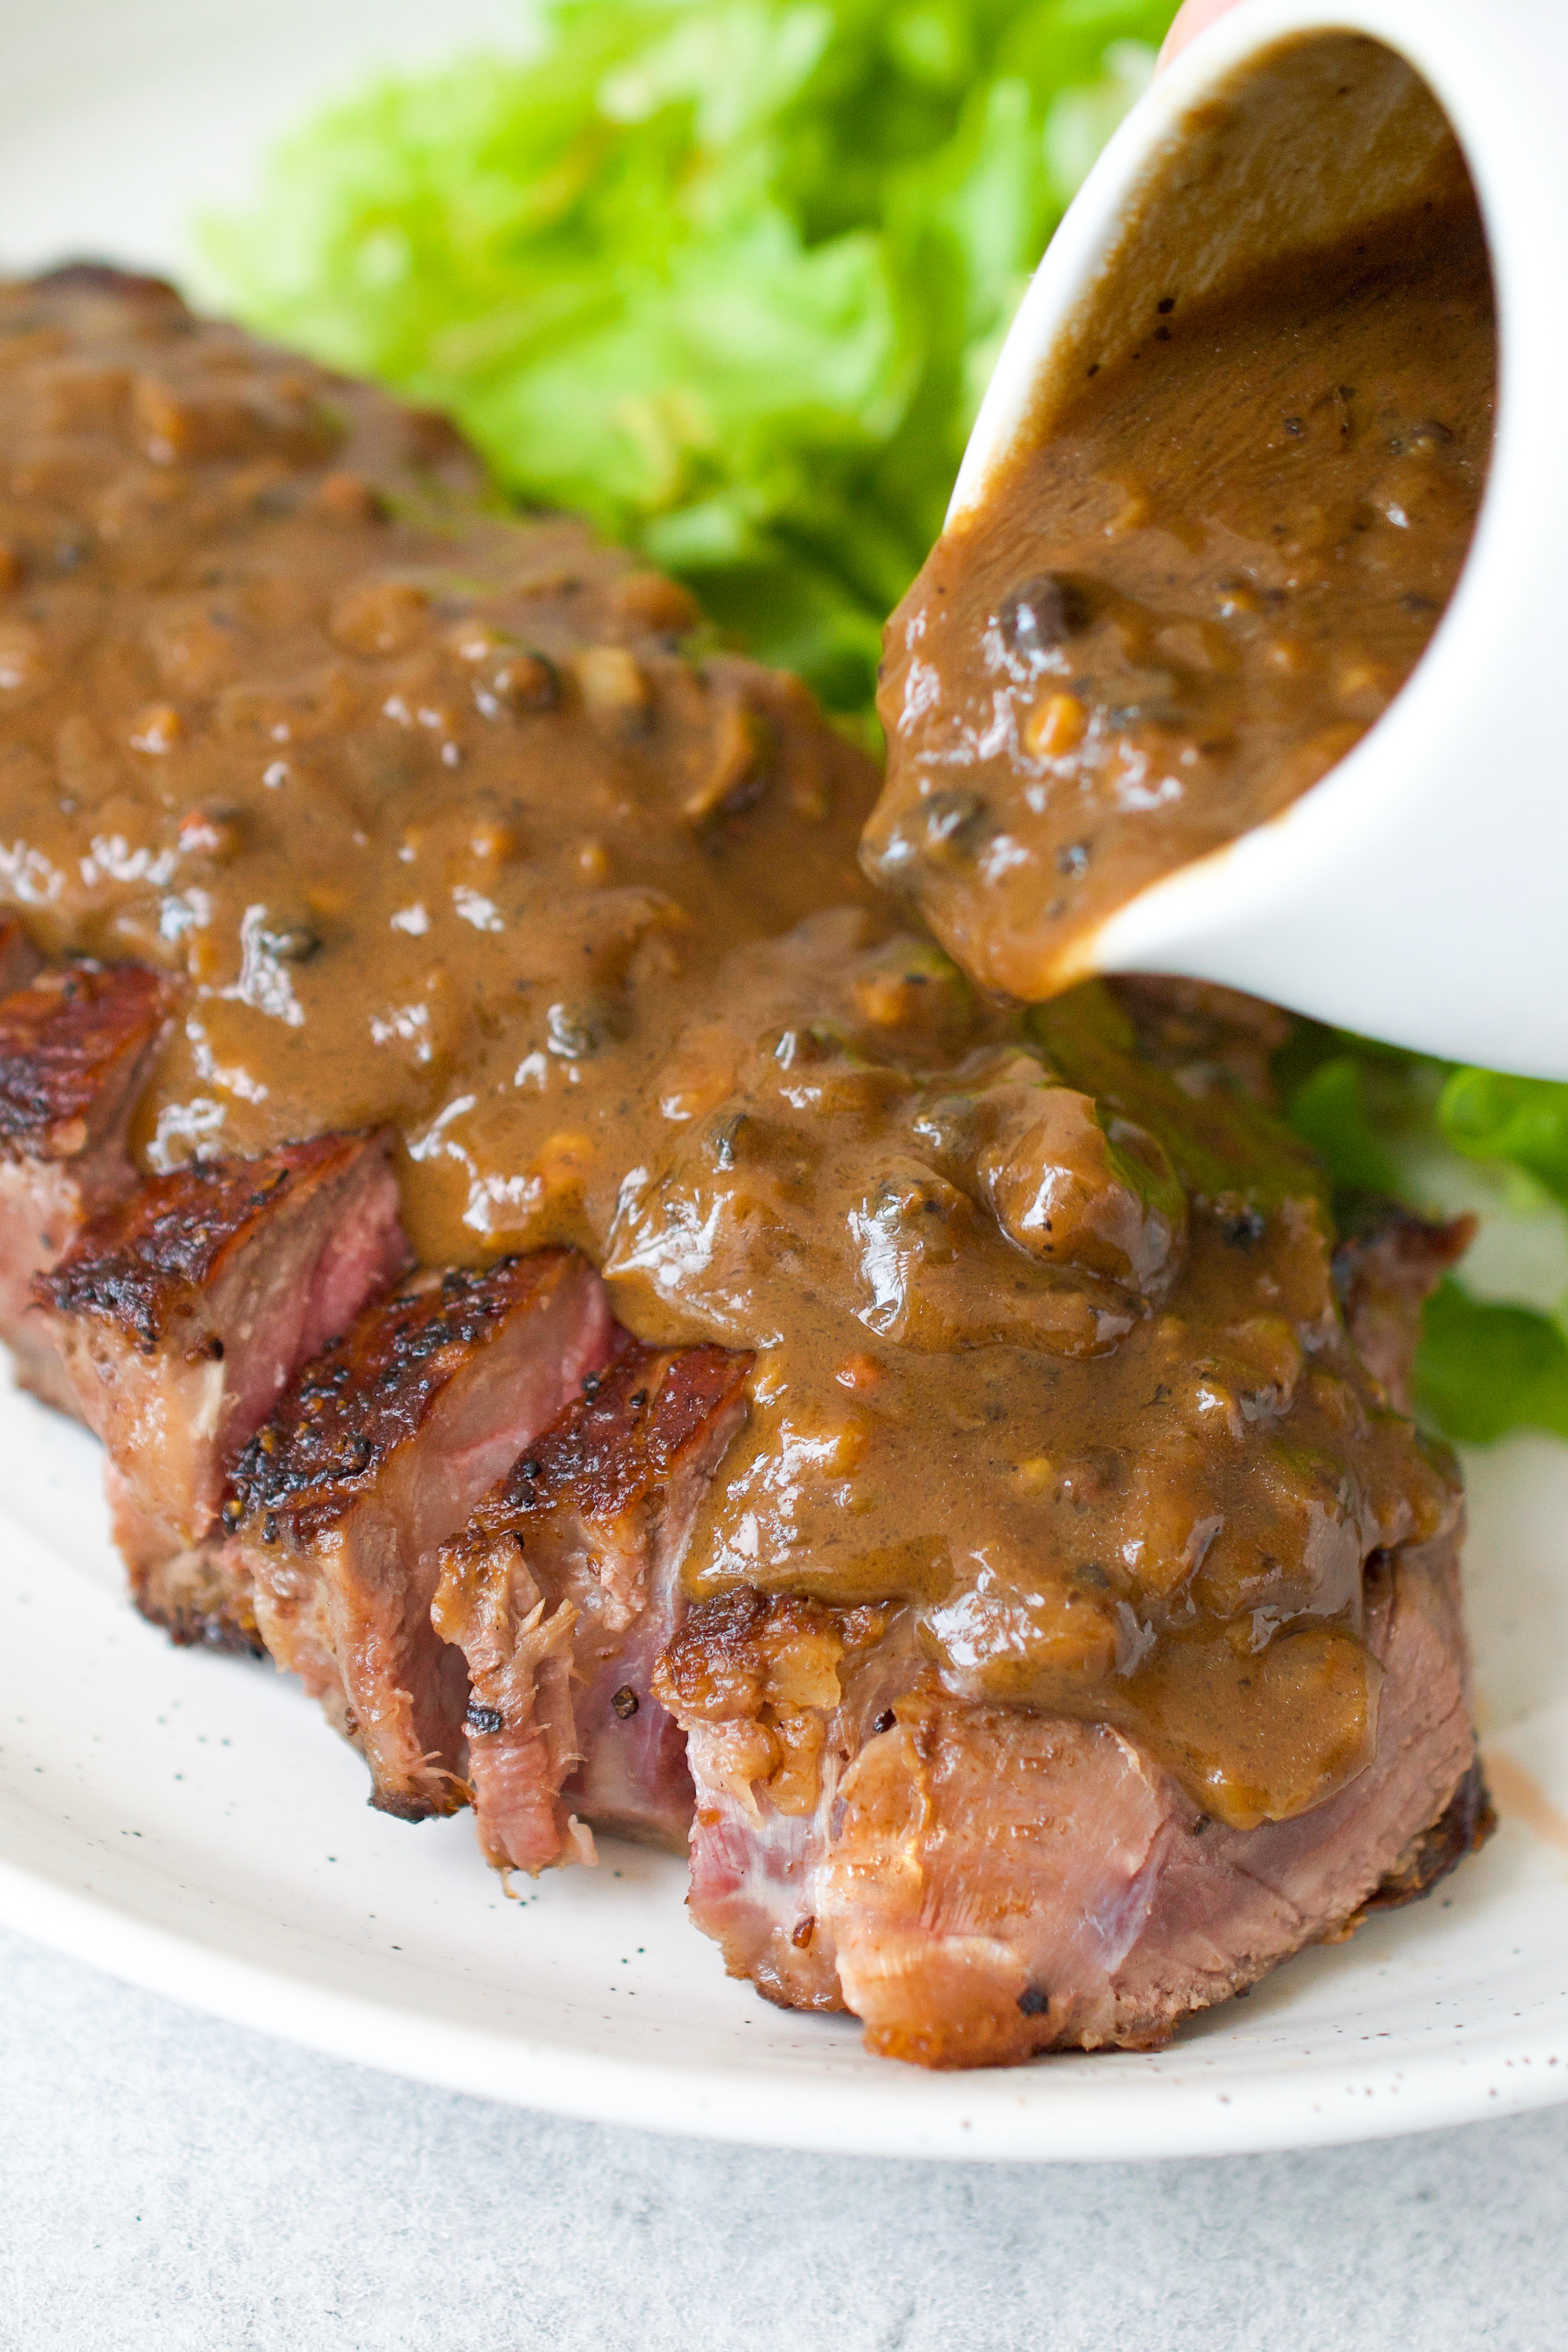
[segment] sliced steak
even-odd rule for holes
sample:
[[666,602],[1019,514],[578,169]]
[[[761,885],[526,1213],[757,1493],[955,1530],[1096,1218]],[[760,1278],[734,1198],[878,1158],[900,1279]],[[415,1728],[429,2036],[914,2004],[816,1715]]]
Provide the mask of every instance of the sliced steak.
[[0,1001],[0,1334],[15,1351],[19,1381],[50,1402],[74,1412],[74,1395],[32,1293],[33,1277],[54,1265],[89,1218],[134,1188],[138,1178],[125,1144],[130,1114],[173,1006],[170,982],[141,966],[80,964],[43,973]]
[[272,1657],[298,1675],[368,1759],[375,1805],[410,1820],[453,1811],[465,1800],[464,1719],[469,1689],[462,1653],[443,1641],[430,1622],[441,1545],[462,1529],[482,1496],[608,1360],[617,1335],[601,1281],[581,1257],[549,1250],[476,1272],[423,1273],[359,1316],[340,1341],[298,1378],[241,1455],[225,1512],[236,1530],[232,1558],[254,1583],[256,1622]]
[[5,997],[28,985],[42,968],[44,960],[31,940],[23,924],[16,917],[0,914],[0,997]]
[[580,1820],[684,1850],[694,1801],[682,1733],[652,1692],[653,1666],[674,1631],[680,1606],[679,1572],[697,1509],[732,1435],[745,1417],[747,1357],[711,1347],[660,1351],[629,1343],[589,1393],[577,1399],[485,1498],[463,1534],[444,1549],[433,1617],[439,1633],[464,1651],[472,1688],[467,1715],[470,1778],[482,1849],[493,1865],[529,1871],[593,1854]]
[[[1375,1567],[1366,1639],[1385,1670],[1373,1764],[1326,1803],[1293,1819],[1244,1832],[1183,1821],[1166,1854],[1144,1920],[1113,1977],[1110,2042],[1145,2048],[1164,2041],[1182,2017],[1256,1980],[1292,1950],[1350,1930],[1383,1888],[1396,1901],[1427,1890],[1490,1826],[1483,1792],[1478,1798],[1457,1532],[1432,1545],[1410,1549]],[[1408,1878],[1412,1855],[1447,1840],[1446,1851],[1417,1885]],[[1448,1837],[1455,1801],[1472,1813],[1469,1838]]]
[[[360,1308],[406,1269],[411,1256],[399,1221],[397,1190],[384,1139],[331,1135],[248,1160],[184,1170],[153,1179],[91,1221],[53,1270],[34,1279],[82,1416],[108,1447],[114,1529],[139,1605],[174,1630],[187,1630],[199,1595],[221,1593],[226,1580],[218,1564],[170,1566],[208,1541],[237,1456],[296,1373],[345,1329]],[[221,1627],[238,1600],[232,1594],[216,1620]]]
[[909,1608],[843,1611],[797,1596],[769,1596],[744,1588],[694,1607],[655,1670],[655,1691],[686,1732],[696,1807],[691,1842],[690,1907],[697,1925],[719,1942],[729,1974],[747,1979],[779,2006],[836,2011],[846,2005],[838,1977],[832,1930],[822,1912],[820,1885],[843,1772],[925,1672]]
[[1477,1219],[1467,1213],[1439,1225],[1424,1220],[1394,1202],[1369,1195],[1358,1202],[1346,1223],[1333,1256],[1334,1280],[1353,1343],[1364,1364],[1383,1384],[1398,1411],[1408,1412],[1422,1306],[1441,1279],[1463,1256],[1477,1231]]
[[[252,1581],[231,1546],[215,1541],[181,1550],[131,1576],[132,1597],[141,1615],[165,1631],[172,1643],[178,1647],[201,1646],[259,1659],[268,1654],[256,1622]],[[111,1509],[118,1528],[122,1505],[113,1492],[114,1474],[110,1466]]]
[[1186,2016],[1249,1985],[1302,1945],[1347,1933],[1371,1903],[1422,1892],[1486,1831],[1484,1796],[1477,1796],[1455,1536],[1373,1566],[1365,1636],[1384,1672],[1375,1759],[1333,1798],[1292,1819],[1238,1832],[1209,1820],[1138,1744],[1108,1726],[956,1700],[941,1690],[907,1638],[907,1614],[829,1610],[810,1601],[737,1594],[692,1610],[658,1673],[660,1693],[686,1727],[697,1799],[691,1907],[731,1967],[787,2006],[848,2007],[863,2019],[873,2050],[936,2067],[1011,2063],[1055,2047],[1157,2047]]

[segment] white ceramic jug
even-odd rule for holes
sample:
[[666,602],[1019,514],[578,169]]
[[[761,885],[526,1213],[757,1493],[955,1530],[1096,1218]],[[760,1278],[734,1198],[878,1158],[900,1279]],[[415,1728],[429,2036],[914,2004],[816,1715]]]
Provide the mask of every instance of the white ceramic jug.
[[[1225,982],[1385,1039],[1511,1071],[1568,1079],[1568,0],[1248,0],[1186,48],[1124,122],[1072,205],[1023,301],[977,420],[948,519],[970,507],[1053,375],[1080,382],[1084,349],[1113,356],[1147,289],[1153,257],[1177,257],[1187,290],[1211,289],[1238,259],[1317,240],[1316,231],[1394,208],[1421,168],[1420,113],[1435,97],[1469,162],[1489,239],[1499,309],[1500,401],[1493,457],[1478,530],[1456,593],[1421,662],[1386,712],[1341,763],[1278,817],[1147,887],[1100,926],[1086,951],[1091,969],[1178,972]],[[1209,134],[1216,105],[1268,86],[1258,135],[1216,170]],[[1392,52],[1348,104],[1334,68],[1350,35],[1370,37]]]

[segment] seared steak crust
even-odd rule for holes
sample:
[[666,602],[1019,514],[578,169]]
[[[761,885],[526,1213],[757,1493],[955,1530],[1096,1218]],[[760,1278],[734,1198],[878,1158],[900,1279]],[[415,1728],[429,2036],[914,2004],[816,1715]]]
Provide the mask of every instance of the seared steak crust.
[[661,1487],[682,1454],[720,1408],[737,1397],[750,1366],[750,1356],[711,1346],[660,1350],[628,1342],[614,1362],[530,1447],[479,1506],[465,1534],[491,1533],[514,1525],[522,1530],[564,1506],[590,1520],[610,1522]]
[[1428,1827],[1420,1832],[1384,1877],[1350,1926],[1353,1929],[1366,1914],[1405,1906],[1426,1898],[1468,1855],[1482,1848],[1498,1827],[1498,1820],[1478,1752],[1443,1813]]
[[50,1160],[72,1160],[108,1138],[125,1114],[149,1051],[172,1006],[169,982],[141,966],[78,964],[45,974],[0,1002],[0,1144],[9,1155]]
[[1275,1006],[1218,984],[1171,975],[1124,975],[1109,984],[1134,1024],[1142,1053],[1178,1075],[1186,1091],[1201,1096],[1219,1087],[1235,1087],[1258,1102],[1272,1106],[1277,1098],[1270,1063],[1294,1028],[1292,1017]]
[[174,1000],[170,982],[139,966],[81,964],[46,972],[0,1001],[0,1335],[15,1350],[19,1380],[52,1403],[75,1411],[74,1393],[33,1299],[32,1278],[55,1264],[88,1218],[133,1187],[137,1178],[124,1139],[136,1092],[164,1032]]
[[28,283],[37,290],[78,290],[100,293],[117,299],[143,301],[155,310],[184,310],[183,300],[170,282],[148,273],[129,271],[115,263],[82,257],[37,273]]
[[[130,1570],[133,1599],[159,1622],[184,1622],[185,1605],[168,1603],[166,1565],[205,1543],[215,1528],[229,1469],[290,1379],[409,1263],[385,1140],[330,1135],[251,1160],[187,1169],[152,1180],[90,1222],[57,1268],[34,1282],[82,1415],[110,1450],[109,1490],[117,1541]],[[226,1580],[215,1563],[174,1580],[174,1589],[205,1591]]]
[[146,1182],[132,1197],[93,1222],[60,1264],[37,1286],[42,1302],[65,1314],[88,1315],[120,1328],[145,1352],[157,1348],[248,1247],[264,1238],[275,1247],[277,1213],[307,1188],[329,1185],[368,1152],[382,1150],[363,1138],[329,1135],[285,1147],[256,1160],[191,1166]]
[[132,1580],[132,1597],[141,1615],[164,1629],[176,1647],[202,1646],[259,1659],[267,1655],[256,1622],[249,1578],[235,1570],[221,1547],[208,1545],[185,1550],[158,1562]]
[[262,1519],[264,1541],[307,1542],[333,1525],[357,1496],[368,1489],[393,1453],[417,1435],[434,1402],[472,1351],[493,1339],[506,1318],[560,1267],[560,1254],[546,1252],[527,1258],[507,1257],[484,1271],[460,1268],[416,1274],[392,1300],[364,1317],[312,1365],[241,1455],[234,1475],[231,1521]]
[[605,1363],[616,1336],[602,1287],[587,1263],[570,1252],[547,1251],[477,1271],[417,1275],[390,1297],[362,1311],[340,1341],[307,1368],[242,1454],[224,1516],[237,1530],[230,1560],[254,1580],[257,1625],[273,1657],[299,1675],[339,1727],[362,1748],[372,1773],[372,1803],[409,1819],[454,1811],[465,1799],[466,1675],[462,1652],[444,1643],[431,1622],[440,1546],[464,1526],[482,1495]]
[[627,1343],[615,1360],[527,1451],[480,1505],[461,1536],[444,1547],[433,1614],[439,1633],[464,1650],[470,1676],[468,1770],[482,1848],[494,1865],[532,1870],[592,1853],[578,1818],[684,1848],[693,1801],[682,1734],[652,1693],[652,1668],[679,1614],[678,1573],[696,1507],[744,1412],[748,1357],[712,1347],[660,1351]]

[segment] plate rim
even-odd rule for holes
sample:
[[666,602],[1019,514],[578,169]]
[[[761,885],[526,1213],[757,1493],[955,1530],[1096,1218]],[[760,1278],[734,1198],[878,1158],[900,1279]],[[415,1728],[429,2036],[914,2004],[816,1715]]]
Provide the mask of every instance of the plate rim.
[[192,1931],[155,1924],[114,1893],[73,1889],[46,1872],[0,1852],[0,1924],[137,1989],[315,2053],[498,2105],[671,2137],[790,2152],[892,2158],[909,2162],[1149,2163],[1354,2144],[1542,2109],[1568,2101],[1568,2049],[1542,2064],[1538,2034],[1501,2026],[1461,2050],[1376,2060],[1285,2061],[1258,2076],[1219,2076],[1201,2088],[1181,2082],[1182,2041],[1158,2053],[1056,2053],[1022,2066],[932,2075],[883,2060],[884,2072],[850,2082],[757,2064],[714,2064],[584,2050],[427,2014],[372,1991],[349,1992],[277,1963],[247,1959]]

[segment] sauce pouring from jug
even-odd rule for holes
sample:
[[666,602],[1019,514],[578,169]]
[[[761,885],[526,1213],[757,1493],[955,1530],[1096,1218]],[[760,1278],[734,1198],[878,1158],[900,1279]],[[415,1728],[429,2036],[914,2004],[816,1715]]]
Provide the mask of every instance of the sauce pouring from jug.
[[1568,21],[1550,0],[1501,0],[1482,17],[1460,0],[1249,0],[1193,39],[1134,110],[1078,194],[1024,300],[981,408],[937,549],[890,625],[883,698],[890,776],[862,853],[875,878],[915,896],[945,944],[988,985],[1038,1000],[1096,971],[1168,971],[1233,985],[1323,1020],[1441,1055],[1568,1079],[1568,799],[1557,611],[1568,521],[1568,319],[1553,226],[1568,216],[1568,152],[1550,95],[1568,68]]

